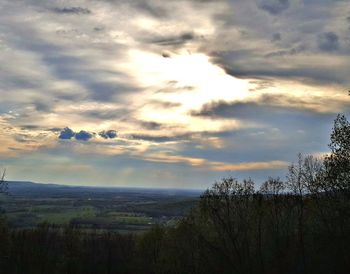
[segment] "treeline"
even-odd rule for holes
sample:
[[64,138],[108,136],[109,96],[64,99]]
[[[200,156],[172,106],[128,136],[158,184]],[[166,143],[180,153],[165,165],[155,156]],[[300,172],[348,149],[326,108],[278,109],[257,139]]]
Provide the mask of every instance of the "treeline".
[[240,182],[233,178],[226,178],[216,183],[202,195],[198,206],[174,227],[155,226],[149,231],[141,235],[122,235],[115,233],[88,233],[75,227],[58,228],[52,225],[44,224],[32,230],[10,230],[4,222],[0,227],[0,269],[4,273],[170,273],[184,274],[189,273],[265,273],[269,274],[292,273],[340,273],[350,273],[350,125],[345,116],[339,115],[335,121],[330,144],[331,153],[320,160],[310,156],[299,156],[297,163],[290,165],[285,181],[278,178],[270,178],[257,190],[251,178]]

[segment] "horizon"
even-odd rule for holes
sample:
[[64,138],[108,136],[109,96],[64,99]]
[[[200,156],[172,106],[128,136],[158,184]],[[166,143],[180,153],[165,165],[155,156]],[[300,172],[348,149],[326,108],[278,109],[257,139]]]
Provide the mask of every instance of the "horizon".
[[350,7],[348,1],[286,0],[183,0],[179,1],[141,0],[127,2],[118,0],[20,1],[0,0],[0,90],[0,170],[7,169],[6,181],[31,181],[43,184],[95,187],[112,187],[205,190],[222,177],[250,178],[259,184],[271,176],[285,178],[288,165],[297,160],[298,153],[320,157],[328,152],[329,136],[337,113],[350,114]]
[[8,180],[3,181],[7,184],[16,183],[26,183],[44,186],[57,186],[68,187],[87,188],[114,189],[120,189],[141,190],[159,190],[164,191],[168,190],[169,191],[173,190],[176,191],[193,191],[195,192],[204,191],[208,188],[199,189],[201,188],[185,188],[167,187],[139,186],[122,186],[100,185],[94,185],[72,184],[60,184],[52,182],[39,182],[22,180],[18,181]]

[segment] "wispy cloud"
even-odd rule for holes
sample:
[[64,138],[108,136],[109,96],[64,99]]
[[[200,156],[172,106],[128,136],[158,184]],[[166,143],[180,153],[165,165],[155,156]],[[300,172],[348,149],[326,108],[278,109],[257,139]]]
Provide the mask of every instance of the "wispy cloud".
[[80,7],[67,7],[59,8],[57,7],[52,10],[55,12],[61,14],[89,14],[92,12],[89,9]]
[[257,170],[262,170],[281,169],[286,168],[289,164],[288,162],[282,161],[270,161],[268,162],[255,162],[239,163],[235,164],[221,163],[214,163],[211,168],[211,170],[216,171],[236,171]]
[[286,168],[289,164],[288,162],[282,161],[253,162],[233,163],[211,161],[201,158],[197,158],[180,156],[164,154],[160,153],[161,154],[152,154],[145,157],[146,161],[166,163],[184,163],[188,165],[212,171],[235,171],[258,170],[266,170]]

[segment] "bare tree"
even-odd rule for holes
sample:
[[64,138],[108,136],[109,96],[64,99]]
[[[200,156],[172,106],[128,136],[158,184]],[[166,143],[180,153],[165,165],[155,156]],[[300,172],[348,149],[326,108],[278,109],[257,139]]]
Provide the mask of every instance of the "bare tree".
[[215,231],[217,240],[213,242],[220,243],[218,249],[221,252],[222,256],[226,258],[231,267],[237,271],[247,266],[247,259],[250,251],[249,236],[251,227],[252,215],[247,213],[251,212],[250,208],[252,205],[251,201],[254,193],[254,183],[251,179],[245,180],[240,183],[234,178],[223,178],[221,182],[217,182],[201,196],[200,210],[202,215],[207,217],[206,223],[211,225],[210,230]]
[[260,189],[260,193],[267,197],[268,201],[267,201],[270,205],[268,208],[268,214],[271,221],[272,226],[273,230],[273,234],[275,235],[276,245],[279,246],[279,238],[282,231],[281,230],[283,212],[282,207],[283,200],[281,195],[285,189],[285,184],[279,177],[275,178],[269,177],[268,180],[263,183]]
[[303,160],[302,176],[303,184],[306,189],[308,193],[315,194],[315,195],[322,191],[324,183],[324,166],[321,160],[311,155],[307,155]]
[[8,184],[5,180],[6,173],[6,169],[4,169],[1,175],[0,180],[0,193],[4,193],[7,194],[8,192]]
[[302,266],[302,273],[304,273],[306,268],[305,253],[304,227],[304,216],[305,208],[304,197],[307,192],[306,184],[304,178],[304,173],[303,156],[299,152],[298,157],[298,162],[289,166],[288,170],[287,179],[287,185],[292,194],[294,198],[297,217],[297,222],[298,240]]

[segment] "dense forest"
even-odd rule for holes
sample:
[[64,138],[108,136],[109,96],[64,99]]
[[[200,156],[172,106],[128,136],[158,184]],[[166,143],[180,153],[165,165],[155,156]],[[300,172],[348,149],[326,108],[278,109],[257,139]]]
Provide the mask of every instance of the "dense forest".
[[[240,181],[233,178],[223,178],[202,194],[199,203],[187,217],[183,218],[173,227],[156,225],[147,232],[140,234],[121,234],[109,232],[86,232],[72,225],[63,228],[48,224],[43,224],[34,229],[17,230],[8,228],[4,214],[0,226],[0,273],[7,273],[176,273],[277,273],[349,273],[350,269],[350,124],[344,115],[337,115],[330,138],[330,153],[321,159],[310,156],[299,155],[297,162],[289,166],[286,179],[268,178],[258,190],[251,179]],[[1,180],[1,191],[6,192],[6,182]]]

